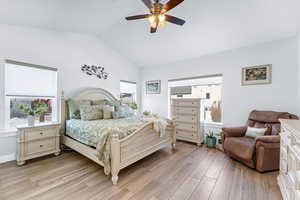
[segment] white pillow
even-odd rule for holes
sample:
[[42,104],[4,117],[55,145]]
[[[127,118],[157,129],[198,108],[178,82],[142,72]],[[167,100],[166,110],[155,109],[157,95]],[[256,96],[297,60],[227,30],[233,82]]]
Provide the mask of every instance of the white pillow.
[[260,128],[248,127],[246,133],[246,135],[245,136],[253,138],[255,138],[259,136],[264,136],[264,135],[267,130],[267,128]]

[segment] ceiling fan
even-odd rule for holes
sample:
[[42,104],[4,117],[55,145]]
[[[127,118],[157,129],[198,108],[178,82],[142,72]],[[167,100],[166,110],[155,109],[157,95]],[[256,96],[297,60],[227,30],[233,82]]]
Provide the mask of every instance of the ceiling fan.
[[184,1],[185,0],[170,0],[165,4],[160,3],[160,0],[153,0],[156,2],[152,2],[152,0],[142,0],[143,3],[147,6],[150,11],[150,14],[139,15],[126,17],[126,20],[134,20],[148,18],[149,22],[150,22],[151,28],[150,32],[154,34],[157,30],[158,26],[164,27],[163,26],[165,25],[165,21],[178,25],[182,25],[186,22],[185,21],[179,18],[170,15],[164,14],[175,7]]

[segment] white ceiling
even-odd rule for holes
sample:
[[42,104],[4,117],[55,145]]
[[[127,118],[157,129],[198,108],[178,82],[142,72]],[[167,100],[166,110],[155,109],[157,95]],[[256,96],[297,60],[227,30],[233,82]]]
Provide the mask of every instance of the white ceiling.
[[167,63],[197,57],[208,54],[274,40],[294,36],[300,28],[300,0],[186,0],[180,5],[172,10],[169,14],[185,19],[187,23],[182,27],[171,24],[159,29],[154,35],[149,33],[149,25],[147,20],[127,21],[123,18],[130,15],[147,13],[147,8],[138,0],[14,0],[0,0],[0,23],[36,27],[57,30],[92,34],[100,37],[113,48],[141,67],[150,67],[154,65]]

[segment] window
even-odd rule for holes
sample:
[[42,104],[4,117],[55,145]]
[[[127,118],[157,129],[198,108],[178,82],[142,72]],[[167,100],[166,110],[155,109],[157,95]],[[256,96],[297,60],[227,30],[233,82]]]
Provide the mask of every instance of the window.
[[5,119],[6,123],[5,124],[6,128],[13,128],[17,125],[26,124],[27,122],[27,115],[18,109],[18,105],[24,105],[30,108],[35,108],[39,103],[46,104],[45,113],[39,116],[36,116],[36,120],[38,120],[47,122],[52,121],[57,121],[57,70],[54,68],[39,66],[30,64],[7,60],[5,64]]
[[[220,123],[222,120],[222,75],[217,75],[215,76],[203,77],[189,78],[183,79],[169,80],[168,84],[169,90],[169,105],[172,98],[201,98],[201,106],[200,115],[201,119],[205,122],[215,122]],[[169,116],[170,114],[170,108],[169,110]]]
[[136,100],[137,86],[135,82],[133,82],[121,80],[120,83],[120,98],[122,103],[127,104],[136,103]]

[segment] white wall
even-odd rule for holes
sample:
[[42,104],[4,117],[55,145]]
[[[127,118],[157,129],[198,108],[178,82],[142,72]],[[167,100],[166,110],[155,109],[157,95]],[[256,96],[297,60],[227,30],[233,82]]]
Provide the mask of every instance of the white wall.
[[[59,78],[59,91],[64,90],[67,97],[71,96],[80,89],[90,87],[98,87],[106,89],[110,91],[115,95],[119,96],[119,80],[125,80],[139,82],[139,69],[129,61],[105,45],[102,41],[97,38],[92,36],[69,33],[63,33],[30,28],[5,25],[0,25],[0,60],[8,59],[58,68]],[[101,80],[95,77],[91,77],[81,72],[81,66],[84,64],[93,65],[102,65],[109,74],[108,80]],[[0,134],[0,156],[14,153],[15,147],[11,146],[15,143],[15,138],[11,133],[7,135]],[[4,86],[0,75],[0,95]],[[0,107],[0,113],[4,109]],[[0,101],[0,106],[4,104]]]
[[300,113],[300,32],[298,32],[297,39],[297,55],[298,69],[297,67],[298,71],[298,82],[297,84],[298,88],[297,93],[298,91],[298,113]]
[[[267,43],[255,46],[247,47],[212,55],[201,57],[196,59],[183,61],[153,68],[144,68],[142,72],[143,76],[143,84],[148,80],[162,80],[161,94],[145,95],[145,86],[143,86],[143,92],[142,96],[143,102],[143,110],[151,110],[152,112],[167,116],[168,109],[167,106],[168,101],[167,92],[167,83],[168,79],[191,77],[218,74],[223,73],[223,92],[222,96],[223,102],[223,123],[226,125],[240,125],[244,124],[249,113],[253,109],[281,111],[285,111],[293,113],[297,113],[297,45],[296,38],[291,38],[283,40]],[[241,68],[247,66],[260,65],[263,64],[273,64],[273,83],[268,85],[241,86]]]

